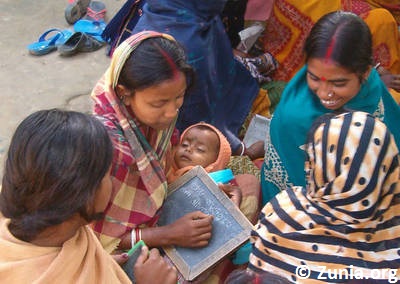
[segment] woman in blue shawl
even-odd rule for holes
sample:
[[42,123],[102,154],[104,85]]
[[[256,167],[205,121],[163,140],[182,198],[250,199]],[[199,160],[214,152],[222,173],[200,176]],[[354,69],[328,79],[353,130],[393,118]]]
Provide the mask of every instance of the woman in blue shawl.
[[372,66],[372,47],[370,30],[361,18],[352,13],[339,11],[326,14],[312,28],[305,44],[306,65],[293,77],[284,90],[280,101],[272,117],[269,134],[266,139],[265,148],[265,157],[261,172],[262,198],[263,205],[280,191],[292,186],[306,186],[304,167],[305,159],[304,146],[306,139],[306,134],[315,119],[321,115],[343,109],[349,109],[362,111],[370,113],[384,122],[393,134],[398,148],[400,144],[400,107],[395,102],[376,71]]
[[188,93],[179,114],[177,125],[178,129],[182,131],[189,126],[200,121],[205,121],[215,126],[224,133],[230,143],[234,153],[241,153],[242,145],[238,136],[239,130],[250,110],[254,99],[258,93],[259,88],[256,81],[240,62],[234,59],[232,48],[220,17],[227,0],[147,0],[143,7],[143,12],[132,32],[136,33],[145,30],[152,30],[169,34],[182,44],[186,50],[189,63],[194,67],[196,75],[196,83]]

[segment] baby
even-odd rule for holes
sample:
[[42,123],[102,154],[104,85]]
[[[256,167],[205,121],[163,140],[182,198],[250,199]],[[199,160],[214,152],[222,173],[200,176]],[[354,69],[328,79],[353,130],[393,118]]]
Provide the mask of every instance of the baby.
[[[174,149],[174,155],[172,169],[167,176],[168,182],[172,182],[197,165],[201,166],[209,173],[225,169],[230,161],[231,153],[231,148],[227,139],[218,129],[211,125],[203,122],[189,126],[182,134],[179,143]],[[258,178],[250,174],[239,174],[227,184],[219,184],[219,188],[226,193],[231,200],[236,204],[244,215],[253,223],[256,221],[259,213],[259,204],[260,184]],[[243,257],[237,256],[235,259],[236,263],[244,263],[248,261],[248,256],[250,253],[251,245],[244,249]]]
[[168,176],[168,182],[172,182],[194,167],[200,165],[208,172],[212,172],[225,169],[229,162],[231,154],[230,144],[226,138],[218,129],[211,125],[203,122],[201,122],[188,127],[182,134],[179,143],[175,148],[172,169]]

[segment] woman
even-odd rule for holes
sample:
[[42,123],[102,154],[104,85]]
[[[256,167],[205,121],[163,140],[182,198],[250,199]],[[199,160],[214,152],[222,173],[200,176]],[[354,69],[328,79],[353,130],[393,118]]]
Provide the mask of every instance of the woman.
[[302,50],[305,40],[314,24],[324,15],[331,12],[341,10],[352,12],[364,19],[372,32],[373,38],[373,50],[374,64],[380,63],[382,67],[394,74],[400,74],[400,48],[398,44],[399,38],[398,28],[394,16],[394,5],[386,5],[372,7],[366,2],[394,2],[397,0],[387,0],[383,1],[377,0],[358,0],[308,1],[306,6],[304,3],[294,0],[275,0],[273,4],[273,11],[266,24],[266,30],[263,38],[264,50],[270,52],[278,61],[280,65],[278,69],[274,74],[274,78],[277,80],[289,81],[304,64],[304,58]]
[[[165,173],[169,171],[172,159],[171,146],[171,137],[179,111],[187,91],[193,81],[193,69],[187,64],[184,50],[171,36],[151,31],[144,31],[130,37],[118,46],[113,55],[110,66],[93,91],[92,96],[95,102],[94,110],[108,130],[113,143],[114,157],[111,171],[113,190],[110,201],[105,211],[105,218],[95,223],[93,227],[108,252],[129,248],[142,238],[149,247],[159,247],[171,245],[178,245],[184,247],[202,247],[208,244],[211,237],[213,217],[198,211],[187,214],[172,224],[164,226],[156,226],[159,213],[167,194],[167,181]],[[246,189],[242,188],[243,196],[247,195]],[[223,190],[230,191],[226,184]]]
[[[106,130],[97,119],[81,113],[53,109],[35,112],[22,121],[13,135],[7,157],[0,196],[0,209],[3,216],[0,217],[0,269],[1,281],[5,283],[132,283],[120,267],[102,247],[92,230],[87,226],[89,222],[101,218],[111,193],[110,166],[112,159],[112,146]],[[146,247],[137,261],[134,270],[137,283],[158,283],[163,282],[176,283],[176,271],[167,265],[155,249],[149,253]]]
[[182,131],[191,125],[201,121],[207,122],[218,128],[227,138],[231,145],[232,153],[239,154],[243,151],[244,146],[238,137],[239,131],[249,112],[253,101],[259,90],[257,82],[246,68],[234,58],[230,42],[220,17],[227,0],[198,0],[194,1],[178,0],[173,1],[163,0],[147,0],[143,8],[143,13],[132,32],[139,32],[145,30],[153,30],[170,34],[183,45],[188,57],[188,61],[194,68],[196,75],[196,83],[186,97],[178,117],[177,128]]
[[387,279],[386,283],[396,283],[400,274],[400,215],[400,177],[399,152],[395,141],[388,128],[380,120],[365,112],[350,112],[338,115],[327,114],[316,122],[310,132],[305,148],[307,155],[305,166],[307,174],[307,185],[303,187],[296,186],[281,192],[268,203],[262,210],[259,221],[252,232],[251,240],[254,244],[249,266],[252,271],[259,272],[267,271],[284,277],[293,282],[316,283],[346,282],[352,280],[364,278],[375,279]]
[[263,204],[280,191],[295,185],[305,186],[304,161],[305,157],[303,149],[307,132],[315,118],[325,113],[332,112],[344,108],[369,112],[383,121],[394,135],[396,143],[400,146],[400,131],[398,124],[400,117],[400,108],[396,103],[381,80],[378,73],[372,66],[372,56],[371,35],[368,27],[362,19],[351,12],[331,12],[321,18],[312,29],[305,43],[306,64],[287,85],[283,92],[282,97],[273,115],[270,126],[270,132],[267,137],[265,146],[266,152],[261,173]]
[[141,237],[150,247],[174,244],[185,246],[205,246],[211,235],[211,224],[212,218],[201,213],[195,214],[199,219],[194,221],[194,216],[189,216],[167,227],[155,227],[158,211],[162,205],[167,193],[167,183],[164,171],[167,167],[172,133],[174,129],[176,117],[182,104],[187,88],[192,80],[192,69],[186,62],[183,50],[173,38],[167,35],[154,32],[143,32],[128,38],[115,50],[110,66],[93,90],[92,96],[95,102],[94,110],[108,130],[113,143],[114,157],[111,174],[113,179],[113,191],[110,202],[105,212],[106,217],[95,223],[94,228],[106,250],[111,252],[118,248],[127,249]]

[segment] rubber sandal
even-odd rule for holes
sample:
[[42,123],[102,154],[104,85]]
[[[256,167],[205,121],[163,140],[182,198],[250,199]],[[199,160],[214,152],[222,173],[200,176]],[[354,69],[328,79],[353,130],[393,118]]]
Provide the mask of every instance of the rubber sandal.
[[72,25],[80,19],[85,15],[87,11],[87,7],[89,6],[90,2],[90,0],[70,0],[65,10],[65,18],[68,23]]
[[72,31],[68,30],[62,30],[53,28],[46,31],[39,37],[38,41],[30,44],[27,47],[30,53],[34,55],[44,55],[56,50],[58,46],[66,42],[71,35],[72,35]]
[[75,32],[80,32],[88,34],[92,36],[97,40],[102,42],[104,41],[101,36],[106,26],[106,24],[103,20],[99,21],[94,21],[83,19],[81,19],[74,24],[74,28]]
[[81,32],[75,32],[66,42],[58,47],[58,50],[61,56],[70,56],[75,54],[79,52],[90,52],[95,51],[101,48],[104,44],[103,42],[100,42],[91,36]]
[[57,39],[55,44],[56,46],[57,47],[63,44],[72,36],[74,32],[71,30],[66,29],[61,31],[62,35]]
[[90,5],[87,7],[86,17],[85,15],[84,19],[94,21],[104,21],[106,12],[106,7],[104,3],[100,1],[92,1],[88,4]]

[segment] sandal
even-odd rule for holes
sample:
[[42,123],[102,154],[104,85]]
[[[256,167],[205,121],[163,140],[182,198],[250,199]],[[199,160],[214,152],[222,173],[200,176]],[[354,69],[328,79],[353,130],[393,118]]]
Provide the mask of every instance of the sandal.
[[85,19],[81,19],[74,24],[74,28],[75,32],[80,32],[85,33],[95,38],[99,41],[103,41],[102,37],[101,36],[106,26],[106,23],[102,20],[98,21],[94,21]]
[[73,32],[69,30],[62,30],[53,28],[46,31],[39,37],[38,41],[30,44],[27,47],[30,53],[38,56],[47,54],[57,49],[58,46],[66,42]]
[[72,25],[73,24],[83,17],[86,13],[89,5],[91,1],[89,0],[70,0],[65,10],[65,18],[68,23]]
[[75,54],[79,52],[90,52],[95,51],[101,48],[104,44],[103,42],[100,42],[91,36],[81,32],[76,32],[63,44],[58,47],[58,50],[61,56],[70,56]]
[[84,19],[92,21],[104,21],[106,12],[106,7],[104,3],[99,1],[91,1],[88,7],[87,8],[86,17],[85,15]]

